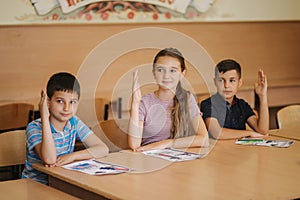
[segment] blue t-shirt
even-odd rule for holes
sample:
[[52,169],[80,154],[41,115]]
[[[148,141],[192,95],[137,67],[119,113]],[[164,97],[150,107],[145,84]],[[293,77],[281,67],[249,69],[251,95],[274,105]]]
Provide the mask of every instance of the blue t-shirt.
[[[38,144],[42,142],[42,125],[40,117],[39,119],[35,120],[28,124],[26,131],[26,158],[25,167],[22,174],[22,178],[30,178],[44,184],[48,184],[48,178],[47,174],[45,174],[32,168],[32,164],[36,163],[40,163],[42,162],[38,155],[35,151],[34,147]],[[57,132],[50,123],[51,130],[55,145],[56,149],[57,156],[61,156],[63,155],[72,153],[74,150],[76,139],[83,141],[87,138],[88,135],[92,133],[92,132],[78,117],[74,116],[67,122],[63,132]]]

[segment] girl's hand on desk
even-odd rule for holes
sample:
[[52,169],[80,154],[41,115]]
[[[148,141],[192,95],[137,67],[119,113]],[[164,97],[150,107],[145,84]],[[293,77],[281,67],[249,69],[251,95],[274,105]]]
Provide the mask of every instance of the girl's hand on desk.
[[156,142],[143,146],[140,147],[134,150],[137,152],[140,152],[149,150],[158,149],[163,149],[172,147],[173,143],[173,139],[166,139],[168,140],[164,140]]

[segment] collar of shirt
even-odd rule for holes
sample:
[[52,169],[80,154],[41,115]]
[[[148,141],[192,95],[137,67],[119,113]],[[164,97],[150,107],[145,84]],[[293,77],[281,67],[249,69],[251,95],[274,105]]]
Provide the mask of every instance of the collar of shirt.
[[[70,119],[69,119],[65,127],[64,126],[64,131],[66,131],[70,130],[73,125],[75,124],[75,120],[74,116]],[[51,123],[50,124],[51,132],[54,133],[56,133],[57,132]]]
[[222,96],[217,93],[216,92],[216,97],[217,103],[221,104],[225,104],[223,103],[227,104],[225,105],[230,107],[236,104],[237,102],[237,98],[235,94],[231,105],[225,100],[224,99]]

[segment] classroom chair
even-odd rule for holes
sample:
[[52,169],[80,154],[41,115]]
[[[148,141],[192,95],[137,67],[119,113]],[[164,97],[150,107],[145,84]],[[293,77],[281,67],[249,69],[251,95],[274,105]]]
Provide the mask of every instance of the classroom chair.
[[93,132],[108,146],[110,152],[116,152],[125,149],[129,149],[128,143],[127,140],[128,124],[128,120],[122,119],[114,120],[116,119],[108,119],[110,120],[100,121],[96,126],[92,128]]
[[277,116],[277,122],[279,129],[286,128],[290,127],[288,126],[292,126],[295,124],[300,123],[300,105],[291,105],[284,107],[279,110],[278,109]]
[[206,94],[198,94],[196,95],[196,99],[199,104],[200,105],[202,101],[212,96],[208,93],[204,93]]
[[5,170],[1,170],[1,173],[9,172],[11,174],[11,178],[7,178],[9,179],[13,179],[20,178],[21,176],[22,170],[25,163],[26,157],[26,141],[25,130],[13,130],[15,131],[10,131],[4,132],[0,134],[0,167],[3,169],[7,169]]
[[25,103],[10,103],[8,104],[0,105],[0,133],[8,131],[21,129],[25,129],[29,121],[30,117],[30,112],[34,110],[34,105]]

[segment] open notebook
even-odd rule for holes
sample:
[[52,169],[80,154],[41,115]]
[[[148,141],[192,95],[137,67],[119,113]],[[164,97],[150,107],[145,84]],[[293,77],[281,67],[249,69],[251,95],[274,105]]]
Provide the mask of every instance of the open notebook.
[[165,149],[152,150],[141,152],[144,154],[150,156],[152,156],[167,160],[173,162],[177,162],[190,160],[194,160],[205,156],[205,154],[200,154],[184,151],[172,148],[169,148]]
[[92,175],[100,175],[113,174],[117,174],[127,172],[131,171],[130,170],[129,168],[122,166],[108,163],[102,162],[92,159],[93,160],[88,160],[80,161],[69,164],[63,166],[63,168],[77,171]]
[[239,139],[234,143],[241,145],[253,145],[260,146],[277,147],[286,148],[290,146],[295,142],[291,140],[268,140],[257,138],[241,138],[243,139]]

